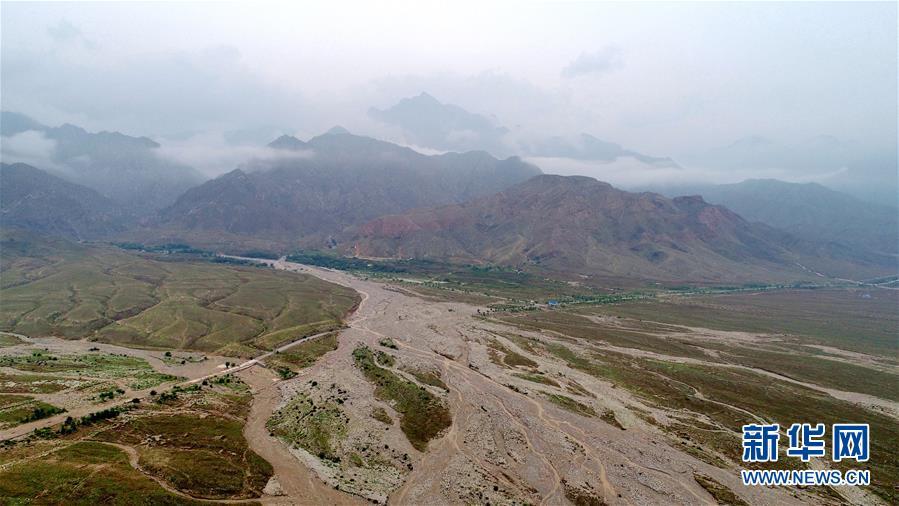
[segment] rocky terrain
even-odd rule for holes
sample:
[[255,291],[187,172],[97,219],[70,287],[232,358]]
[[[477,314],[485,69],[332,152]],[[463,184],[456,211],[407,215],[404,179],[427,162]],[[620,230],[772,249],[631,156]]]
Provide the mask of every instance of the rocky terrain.
[[22,228],[36,233],[78,240],[99,238],[122,232],[133,218],[132,214],[123,207],[92,189],[67,181],[41,170],[22,163],[12,164],[0,164],[0,220],[5,228]]
[[[362,300],[334,340],[332,331],[313,335],[244,361],[179,352],[174,355],[89,342],[12,336],[0,356],[45,365],[41,353],[77,361],[77,354],[103,353],[143,360],[163,374],[176,404],[149,405],[116,422],[130,432],[121,434],[99,426],[105,442],[129,453],[131,469],[156,481],[165,492],[182,498],[213,497],[223,492],[194,492],[138,456],[169,440],[144,439],[139,445],[129,439],[151,428],[133,424],[143,416],[169,412],[181,405],[209,411],[208,398],[227,399],[228,388],[247,398],[239,409],[246,447],[268,464],[252,464],[256,481],[233,485],[230,501],[272,504],[332,503],[451,504],[742,504],[883,504],[883,497],[858,488],[816,489],[742,487],[733,454],[740,446],[728,415],[740,420],[772,416],[766,407],[752,408],[753,394],[786,391],[795,402],[825,403],[839,418],[863,408],[879,432],[874,473],[885,473],[882,451],[891,439],[899,407],[891,391],[860,385],[861,390],[828,387],[826,380],[800,381],[756,367],[722,362],[724,356],[745,349],[778,349],[786,336],[665,325],[636,319],[545,311],[523,315],[495,313],[472,304],[417,297],[410,288],[281,260],[261,260],[281,270],[298,272],[356,290]],[[2,430],[2,439],[21,439],[36,430],[57,426],[69,415],[87,416],[99,408],[115,408],[131,398],[149,400],[156,391],[128,387],[125,396],[101,403],[58,394],[37,394],[42,399],[65,407],[69,412]],[[881,375],[893,374],[895,362],[827,347],[834,360]],[[282,370],[299,348],[330,338],[334,347],[318,347],[314,358],[292,372]],[[744,382],[745,400],[722,397],[715,382],[730,376]],[[4,468],[25,472],[15,452],[38,452],[44,443],[32,442],[21,450],[13,449],[0,473],[0,486],[6,486]],[[655,393],[680,388],[674,372],[707,371],[684,386],[693,394]],[[90,433],[58,444],[90,440]],[[647,340],[620,345],[619,338]],[[263,488],[258,475],[270,477]],[[241,383],[227,383],[233,374]]]
[[[302,448],[309,440],[285,438],[295,456],[330,486],[373,501],[401,504],[525,503],[558,504],[705,504],[716,501],[709,491],[718,487],[735,492],[738,500],[751,504],[784,504],[823,500],[797,491],[740,487],[736,472],[712,466],[670,444],[659,429],[635,414],[650,413],[661,421],[671,416],[610,383],[571,368],[555,360],[524,352],[504,336],[511,328],[478,318],[478,308],[460,303],[427,303],[394,290],[388,285],[367,281],[339,272],[277,261],[277,268],[306,272],[359,291],[364,300],[340,337],[339,348],[289,381],[279,383],[282,410],[297,399],[312,399],[312,404],[334,410],[336,421],[329,445],[333,455],[325,459]],[[428,443],[426,452],[418,451],[405,435],[390,402],[379,396],[354,361],[354,353],[362,347],[389,355],[387,368],[413,381],[419,381],[405,371],[433,371],[440,377],[441,388],[419,382],[423,388],[440,397],[452,414],[452,426]],[[540,386],[515,375],[525,370],[495,359],[497,350],[520,350],[551,381]],[[552,398],[566,398],[574,388],[583,413],[559,406]],[[543,332],[532,337],[552,343],[556,337]]]
[[328,244],[328,239],[350,225],[361,223],[381,215],[429,205],[456,203],[498,191],[540,173],[539,169],[516,158],[499,160],[484,152],[452,153],[428,156],[398,145],[358,135],[336,128],[305,143],[294,138],[282,137],[271,144],[285,155],[274,161],[261,161],[230,172],[187,191],[171,206],[162,210],[154,228],[142,232],[143,236],[158,238],[163,233],[181,240],[196,240],[197,234],[219,238],[220,244],[228,234],[246,237],[265,238],[279,243],[283,248],[303,242],[320,246]]
[[489,263],[522,267],[537,265],[553,270],[581,274],[612,274],[632,278],[690,281],[739,281],[809,277],[800,266],[807,265],[827,273],[866,276],[884,275],[896,263],[893,258],[828,252],[765,225],[750,223],[726,207],[708,204],[699,195],[669,199],[654,193],[629,193],[588,177],[540,175],[497,194],[454,205],[417,210],[402,214],[382,217],[347,231],[337,247],[347,254],[365,257],[426,258],[468,263]]

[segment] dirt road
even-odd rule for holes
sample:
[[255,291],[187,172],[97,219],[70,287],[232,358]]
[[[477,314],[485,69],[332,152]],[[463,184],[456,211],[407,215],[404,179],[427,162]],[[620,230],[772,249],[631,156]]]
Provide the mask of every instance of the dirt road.
[[282,441],[270,435],[266,423],[282,400],[277,385],[277,377],[270,371],[259,366],[241,371],[239,377],[249,385],[253,392],[253,399],[249,416],[244,429],[244,435],[251,449],[271,464],[274,470],[274,476],[283,491],[284,496],[264,497],[262,502],[266,504],[297,504],[310,505],[333,504],[364,504],[358,498],[335,490],[321,481],[316,474],[297,460],[290,452]]

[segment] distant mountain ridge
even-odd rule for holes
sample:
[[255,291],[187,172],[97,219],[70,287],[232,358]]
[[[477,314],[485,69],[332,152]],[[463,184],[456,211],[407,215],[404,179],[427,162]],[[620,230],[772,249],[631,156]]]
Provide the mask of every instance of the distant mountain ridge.
[[885,265],[849,258],[819,258],[814,247],[767,226],[749,223],[727,208],[708,204],[699,196],[669,199],[653,193],[629,193],[588,177],[541,175],[501,192],[461,204],[416,210],[402,214],[385,216],[349,230],[339,240],[337,249],[345,254],[367,257],[431,258],[458,262],[491,263],[516,266],[538,265],[553,270],[583,274],[611,275],[647,279],[707,281],[736,281],[797,278],[813,276],[798,266],[801,261],[804,265],[825,265],[834,272],[872,273],[887,271]]
[[309,148],[306,142],[300,140],[293,136],[284,134],[271,142],[266,146],[276,149],[297,151]]
[[644,163],[666,167],[679,167],[671,158],[650,156],[625,148],[615,143],[604,141],[586,133],[573,136],[550,136],[543,138],[521,139],[511,135],[511,130],[501,125],[495,120],[483,115],[470,112],[456,105],[441,102],[427,93],[423,92],[418,96],[401,99],[397,104],[385,109],[369,108],[369,116],[381,122],[401,128],[413,143],[421,146],[442,150],[485,150],[497,156],[517,155],[535,157],[558,157],[601,162],[611,162],[624,157],[634,158]]
[[473,113],[455,105],[442,103],[429,94],[423,92],[418,96],[401,99],[397,104],[383,110],[372,107],[368,112],[369,116],[384,123],[400,127],[408,134],[409,140],[417,145],[447,151],[485,150],[500,156],[504,155],[508,150],[503,144],[503,138],[508,132],[507,128],[497,125],[495,121],[482,115]]
[[701,194],[709,202],[726,206],[750,221],[760,222],[781,229],[806,240],[838,244],[844,247],[888,255],[899,255],[899,212],[896,208],[863,201],[847,194],[832,190],[816,183],[792,183],[771,179],[753,179],[733,184],[661,187],[657,189],[666,195]]
[[642,162],[663,167],[679,168],[678,164],[670,158],[645,155],[632,150],[626,149],[618,144],[604,141],[588,134],[581,134],[572,138],[557,136],[535,141],[525,146],[526,153],[531,156],[542,157],[559,157],[590,161],[612,162],[620,158],[630,157]]
[[29,117],[23,114],[10,111],[0,111],[0,135],[7,137],[26,132],[30,130],[41,131],[48,129],[48,127]]
[[126,205],[139,214],[149,214],[172,203],[186,189],[202,182],[205,178],[193,168],[166,159],[158,155],[159,144],[148,137],[135,137],[116,132],[104,132],[91,133],[78,126],[67,124],[56,127],[49,127],[18,113],[3,111],[1,119],[3,137],[10,137],[30,131],[38,132],[54,143],[51,164],[47,169],[69,181],[94,189],[122,205]]
[[889,148],[871,148],[850,140],[840,139],[831,135],[819,135],[793,142],[786,143],[756,135],[739,139],[730,144],[685,157],[685,161],[689,166],[721,170],[735,170],[759,174],[771,170],[812,178],[828,187],[863,199],[894,207],[899,203],[899,176],[896,169],[899,157],[895,143]]
[[0,163],[0,224],[5,229],[18,228],[42,235],[54,236],[77,240],[96,239],[110,236],[124,231],[133,216],[117,204],[94,190],[69,182],[31,166],[19,163],[13,164]]
[[[673,198],[651,193],[629,193],[588,177],[543,175],[538,167],[515,156],[500,160],[484,150],[427,155],[403,146],[333,128],[306,141],[285,134],[271,141],[265,155],[207,182],[193,186],[181,168],[156,156],[160,145],[151,139],[112,132],[92,133],[70,124],[49,128],[19,113],[3,113],[3,136],[10,137],[35,130],[54,143],[53,173],[22,164],[2,165],[2,225],[76,240],[106,238],[152,242],[180,242],[233,250],[239,244],[262,244],[280,252],[296,248],[332,248],[346,255],[435,259],[453,262],[531,266],[569,274],[613,276],[652,280],[714,282],[781,280],[824,275],[861,279],[895,273],[899,259],[899,214],[895,209],[868,204],[815,184],[801,185],[771,180],[753,180],[734,185],[684,187]],[[549,136],[532,153],[605,162],[625,155],[654,165],[674,164],[673,160],[647,156],[585,134],[574,141]]]
[[498,191],[540,173],[539,169],[516,158],[499,160],[484,152],[450,153],[444,155],[428,156],[394,144],[333,129],[306,142],[290,137],[277,138],[270,146],[286,150],[303,149],[308,156],[254,162],[189,190],[172,205],[160,212],[157,226],[176,234],[200,231],[208,235],[218,232],[268,238],[290,244],[300,241],[325,241],[348,226],[366,221],[382,215],[428,205],[455,203]]

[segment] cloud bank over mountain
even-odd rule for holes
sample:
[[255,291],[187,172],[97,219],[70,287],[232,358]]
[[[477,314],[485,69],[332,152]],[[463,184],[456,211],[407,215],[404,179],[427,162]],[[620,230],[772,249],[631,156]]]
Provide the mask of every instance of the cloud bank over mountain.
[[[598,158],[534,150],[556,136],[572,147],[583,133],[637,154],[671,159],[688,170],[677,174],[710,173],[718,180],[731,180],[734,171],[769,171],[793,181],[846,169],[828,184],[854,183],[857,192],[895,187],[897,67],[896,4],[830,4],[811,7],[800,4],[716,4],[655,8],[639,4],[508,4],[444,6],[423,1],[419,6],[354,4],[352,20],[339,5],[293,6],[287,14],[249,5],[223,4],[213,20],[201,6],[186,4],[8,4],[2,20],[3,110],[22,112],[48,125],[72,123],[92,131],[119,131],[153,138],[167,149],[196,160],[203,151],[226,145],[264,145],[272,130],[308,138],[338,122],[359,133],[432,150],[484,149],[536,157],[594,160]],[[437,129],[419,128],[413,135],[386,112],[401,101],[423,93],[466,112],[435,119]],[[738,168],[724,152],[736,140],[758,136],[787,147],[776,155],[742,158]],[[852,147],[839,168],[801,144],[822,135]],[[242,148],[226,159],[196,162],[204,172],[223,172],[255,155]],[[420,19],[432,20],[424,30]]]

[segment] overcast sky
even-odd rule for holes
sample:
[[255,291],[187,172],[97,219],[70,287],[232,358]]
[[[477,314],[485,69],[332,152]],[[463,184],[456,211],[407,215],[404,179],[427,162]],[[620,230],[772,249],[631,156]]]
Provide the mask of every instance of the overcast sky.
[[363,133],[379,133],[365,113],[369,106],[386,107],[403,97],[426,91],[437,98],[492,117],[515,131],[560,134],[585,132],[648,154],[681,157],[757,135],[792,144],[824,133],[873,151],[894,150],[897,139],[897,4],[825,3],[658,3],[454,2],[329,2],[277,3],[103,3],[2,3],[2,106],[53,125],[68,121],[88,127],[154,136],[277,127],[309,137],[336,123]]

